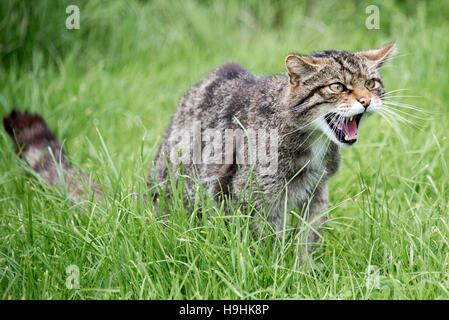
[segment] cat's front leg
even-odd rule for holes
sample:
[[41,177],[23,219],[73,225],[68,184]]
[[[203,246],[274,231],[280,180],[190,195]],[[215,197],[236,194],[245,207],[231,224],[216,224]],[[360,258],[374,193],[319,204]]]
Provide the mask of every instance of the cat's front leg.
[[304,221],[300,224],[300,228],[296,239],[296,243],[301,246],[301,262],[305,263],[309,258],[314,249],[314,245],[318,242],[324,223],[328,220],[328,216],[327,212],[323,212],[328,208],[328,189],[327,184],[321,186],[315,193],[315,194],[311,201],[309,209],[304,217]]

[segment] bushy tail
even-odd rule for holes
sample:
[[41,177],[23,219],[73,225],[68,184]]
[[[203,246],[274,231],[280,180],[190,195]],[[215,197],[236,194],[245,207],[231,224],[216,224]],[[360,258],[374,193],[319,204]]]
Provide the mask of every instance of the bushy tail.
[[3,118],[3,124],[6,131],[11,137],[15,144],[15,151],[24,159],[25,159],[38,175],[50,184],[59,187],[65,187],[70,197],[77,199],[84,196],[88,196],[90,191],[94,192],[96,198],[102,198],[101,188],[94,182],[90,182],[86,174],[70,165],[65,152],[41,116],[37,114],[23,113],[13,110],[9,115]]

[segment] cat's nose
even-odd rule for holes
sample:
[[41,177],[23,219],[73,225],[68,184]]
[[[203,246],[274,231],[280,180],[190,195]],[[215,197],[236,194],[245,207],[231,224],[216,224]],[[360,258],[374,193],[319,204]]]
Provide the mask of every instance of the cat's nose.
[[358,101],[362,104],[365,109],[370,105],[371,100],[372,99],[367,96],[363,96],[359,98]]

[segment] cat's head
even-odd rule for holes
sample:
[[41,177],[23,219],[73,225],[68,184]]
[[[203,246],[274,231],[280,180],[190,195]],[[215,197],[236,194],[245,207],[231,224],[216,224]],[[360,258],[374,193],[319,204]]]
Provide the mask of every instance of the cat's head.
[[290,82],[286,102],[287,106],[300,115],[302,119],[307,119],[309,129],[320,130],[331,140],[340,146],[349,146],[357,142],[359,125],[366,116],[379,111],[382,106],[382,96],[385,92],[382,79],[379,70],[382,65],[393,54],[395,44],[391,43],[383,48],[352,53],[334,50],[319,52],[309,55],[292,54],[287,56],[285,60]]

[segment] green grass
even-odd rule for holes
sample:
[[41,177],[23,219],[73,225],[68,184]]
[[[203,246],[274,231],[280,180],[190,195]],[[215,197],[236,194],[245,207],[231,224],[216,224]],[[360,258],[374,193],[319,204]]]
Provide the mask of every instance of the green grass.
[[[65,30],[65,8],[71,1],[1,1],[0,116],[15,108],[41,113],[69,153],[71,160],[98,180],[111,196],[103,203],[70,203],[61,192],[26,174],[24,165],[13,152],[12,144],[4,131],[0,129],[0,299],[225,299],[299,299],[449,299],[449,237],[448,166],[449,144],[447,135],[449,70],[447,33],[449,26],[447,1],[417,2],[409,1],[377,2],[380,9],[380,30],[367,30],[365,7],[374,2],[338,1],[283,1],[279,3],[203,1],[149,1],[80,1],[81,30]],[[174,213],[166,223],[152,219],[150,209],[132,195],[145,193],[147,170],[179,99],[196,81],[213,68],[229,60],[236,60],[255,73],[271,74],[284,72],[283,59],[290,52],[306,53],[323,49],[357,50],[381,46],[393,40],[397,41],[400,55],[382,70],[387,90],[410,89],[406,94],[420,97],[400,100],[431,112],[434,120],[417,122],[421,129],[396,124],[392,127],[379,116],[370,117],[361,130],[361,138],[355,147],[343,150],[342,169],[330,180],[330,220],[314,255],[310,271],[299,264],[298,249],[280,241],[255,242],[248,231],[248,218],[238,211],[230,223],[225,223],[222,208],[216,208],[203,193],[199,196],[205,209],[203,218],[185,215],[178,200],[170,204]],[[80,269],[79,290],[68,289],[66,268],[73,265]],[[371,267],[379,277],[379,288],[366,287]]]

